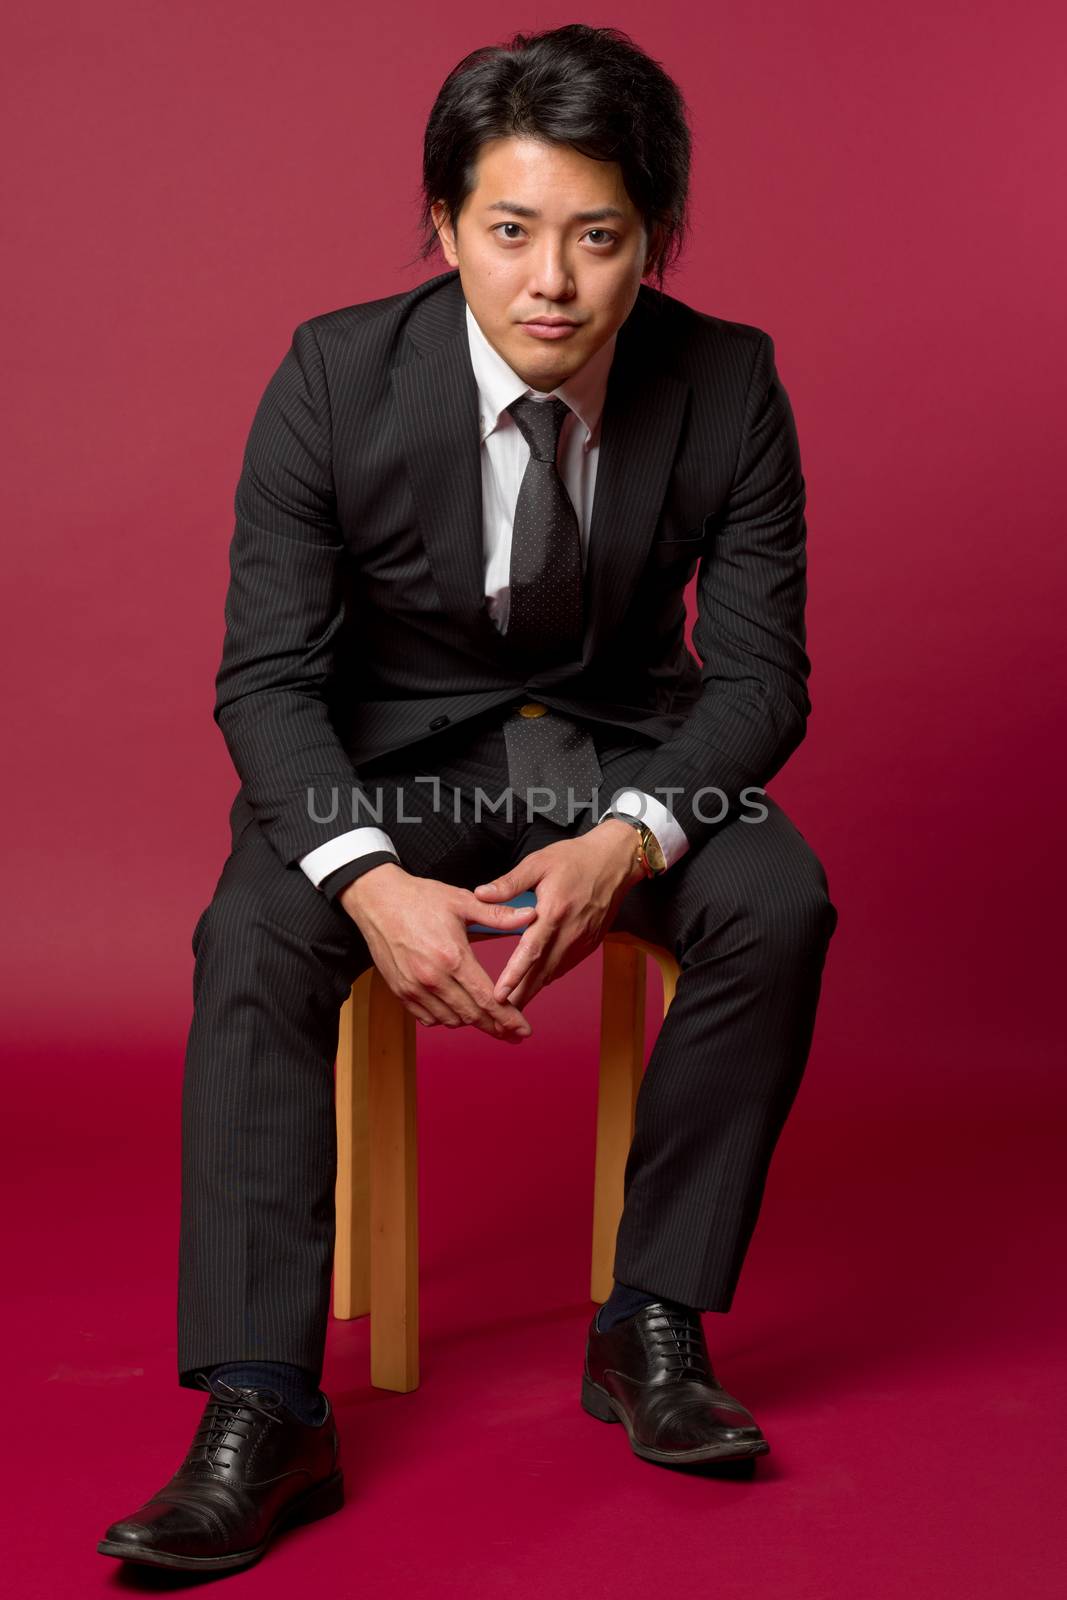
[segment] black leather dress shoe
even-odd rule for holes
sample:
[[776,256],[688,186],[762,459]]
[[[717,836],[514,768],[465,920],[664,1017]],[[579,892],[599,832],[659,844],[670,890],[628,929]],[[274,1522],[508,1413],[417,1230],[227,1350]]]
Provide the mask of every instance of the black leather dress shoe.
[[720,1385],[713,1372],[699,1311],[678,1309],[657,1301],[605,1331],[597,1331],[595,1316],[588,1332],[581,1401],[586,1412],[605,1422],[623,1422],[635,1455],[657,1463],[682,1464],[747,1458],[769,1453],[770,1446],[749,1411]]
[[233,1386],[198,1372],[196,1382],[211,1394],[187,1457],[169,1482],[137,1511],[110,1526],[97,1546],[99,1553],[131,1561],[184,1570],[215,1571],[244,1566],[260,1557],[280,1528],[314,1520],[341,1508],[344,1498],[337,1429],[330,1401],[323,1424],[309,1425],[297,1419],[274,1389]]

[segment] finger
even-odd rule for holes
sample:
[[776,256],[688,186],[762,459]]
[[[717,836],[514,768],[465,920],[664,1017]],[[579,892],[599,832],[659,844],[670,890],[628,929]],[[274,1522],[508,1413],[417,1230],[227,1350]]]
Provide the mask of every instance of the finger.
[[470,894],[468,907],[463,910],[464,921],[476,921],[509,929],[527,924],[538,914],[536,906],[513,907],[502,904],[479,902]]
[[432,994],[410,974],[400,968],[390,956],[387,949],[374,952],[375,964],[387,985],[405,1008],[423,1025],[429,1026],[446,1021],[448,1010],[437,1002]]
[[522,936],[517,947],[511,954],[494,987],[494,996],[499,1001],[511,999],[511,992],[517,984],[545,955],[548,947],[543,936],[532,937],[529,931]]
[[492,1031],[520,1038],[528,1036],[532,1029],[516,1006],[496,1000],[488,974],[470,950],[467,957],[462,963],[455,976],[464,988],[470,1003],[478,1009]]
[[557,934],[550,946],[546,946],[542,959],[531,968],[511,990],[509,998],[514,1005],[521,1007],[526,1006],[542,989],[579,965],[597,946],[598,940],[565,940]]
[[489,900],[506,900],[534,885],[535,879],[534,870],[527,866],[526,862],[522,862],[506,873],[490,882],[476,886],[474,892]]
[[495,991],[498,996],[503,988],[511,989],[535,961],[540,959],[547,945],[546,931],[542,928],[528,928],[523,934],[509,956],[498,978]]
[[422,986],[417,994],[412,1000],[404,1002],[420,1020],[427,1016],[434,1022],[450,1027],[462,1026],[462,1020],[439,992],[433,992]]
[[464,994],[462,990],[447,996],[445,991],[452,986],[452,980],[446,977],[438,990],[429,990],[423,987],[419,998],[403,1001],[405,1005],[425,1027],[439,1024],[452,1028],[463,1026],[469,1009],[464,996],[458,1007],[451,1002]]
[[[480,967],[481,983],[474,983],[474,993],[464,985],[459,975],[447,978],[439,992],[441,998],[466,1025],[473,1025],[495,1037],[505,1034],[522,1037],[531,1031],[524,1018],[512,1008],[503,1008],[492,1005],[486,976]],[[480,1003],[479,995],[484,995],[490,1006]]]
[[527,1007],[545,985],[539,969],[534,969],[524,976],[511,991],[510,999],[512,1003],[521,1008]]

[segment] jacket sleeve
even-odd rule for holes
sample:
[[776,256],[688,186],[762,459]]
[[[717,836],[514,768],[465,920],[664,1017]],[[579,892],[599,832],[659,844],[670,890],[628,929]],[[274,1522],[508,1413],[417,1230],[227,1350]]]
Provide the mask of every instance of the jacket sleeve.
[[332,725],[326,697],[344,614],[344,544],[336,519],[332,474],[329,398],[321,354],[312,328],[306,321],[295,328],[290,348],[267,385],[251,425],[234,503],[236,521],[229,554],[230,575],[225,605],[225,636],[213,710],[252,811],[279,857],[288,865],[352,826],[353,789],[360,789],[357,774]]
[[632,779],[633,787],[654,794],[669,806],[692,845],[714,832],[724,808],[719,794],[698,792],[716,787],[728,795],[733,816],[741,788],[766,784],[803,740],[810,705],[806,687],[811,665],[805,650],[806,556],[805,487],[792,408],[776,372],[773,340],[764,332],[755,353],[732,488],[698,571],[693,641],[701,666],[701,693],[682,726],[650,754],[648,762]]

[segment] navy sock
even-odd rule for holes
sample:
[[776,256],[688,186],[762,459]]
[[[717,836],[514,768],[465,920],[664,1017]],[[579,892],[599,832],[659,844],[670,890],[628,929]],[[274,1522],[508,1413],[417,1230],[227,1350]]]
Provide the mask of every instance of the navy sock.
[[220,1364],[210,1369],[210,1377],[219,1378],[233,1386],[268,1387],[277,1391],[291,1411],[302,1421],[316,1426],[325,1420],[326,1402],[312,1374],[306,1369],[292,1364],[276,1362],[245,1361]]
[[661,1302],[670,1307],[684,1309],[680,1303],[660,1294],[652,1293],[616,1281],[608,1300],[601,1306],[596,1318],[596,1331],[605,1332],[649,1304]]

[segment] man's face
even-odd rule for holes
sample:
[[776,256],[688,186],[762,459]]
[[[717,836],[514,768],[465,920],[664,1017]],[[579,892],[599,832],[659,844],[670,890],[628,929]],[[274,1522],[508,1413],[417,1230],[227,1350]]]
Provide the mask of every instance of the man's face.
[[[464,203],[455,232],[448,225],[440,201],[431,208],[446,261],[458,269],[465,298],[488,341],[529,387],[548,393],[580,369],[625,321],[633,306],[646,268],[650,242],[640,216],[626,193],[618,164],[590,160],[570,147],[528,138],[512,137],[485,142],[479,153],[476,185]],[[568,318],[569,325],[553,333],[539,318]]]

